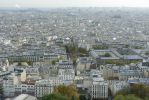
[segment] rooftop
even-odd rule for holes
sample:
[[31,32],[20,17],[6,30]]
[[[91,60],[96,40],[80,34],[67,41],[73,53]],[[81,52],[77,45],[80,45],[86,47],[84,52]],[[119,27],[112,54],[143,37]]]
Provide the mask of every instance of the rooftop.
[[37,98],[33,96],[31,96],[27,94],[22,94],[18,96],[13,99],[14,100],[37,100]]

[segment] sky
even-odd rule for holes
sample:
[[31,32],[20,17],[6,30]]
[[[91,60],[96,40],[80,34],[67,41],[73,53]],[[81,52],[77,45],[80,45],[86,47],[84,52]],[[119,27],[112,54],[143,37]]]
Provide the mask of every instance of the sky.
[[0,0],[0,7],[10,7],[19,8],[23,7],[38,8],[42,8],[46,7],[44,8],[63,7],[149,7],[149,0]]

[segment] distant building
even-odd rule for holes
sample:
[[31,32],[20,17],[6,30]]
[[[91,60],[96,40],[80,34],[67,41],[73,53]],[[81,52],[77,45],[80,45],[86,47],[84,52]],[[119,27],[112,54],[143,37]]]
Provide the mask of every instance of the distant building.
[[130,84],[144,84],[149,85],[149,78],[129,78],[127,82]]
[[105,99],[109,98],[108,97],[108,83],[106,80],[105,82],[102,76],[102,73],[98,70],[91,70],[90,72],[90,76],[92,79],[92,83],[89,89],[89,90],[91,97],[92,100]]
[[58,63],[58,68],[61,69],[73,69],[73,62],[70,60],[60,60]]
[[48,80],[39,80],[41,81],[37,81],[35,84],[35,96],[37,97],[41,97],[47,94],[53,93],[52,92],[54,87],[50,84]]
[[58,74],[59,79],[63,81],[64,82],[66,83],[64,84],[69,84],[73,83],[73,82],[75,75],[75,71],[72,69],[59,69]]
[[79,59],[78,57],[77,64],[76,68],[77,67],[76,69],[78,69],[76,70],[82,72],[83,71],[91,69],[90,68],[91,63],[91,59],[88,57],[80,57]]
[[28,83],[20,83],[22,84],[15,85],[15,96],[22,94],[29,94],[33,96],[34,96],[35,91],[35,87],[34,84]]
[[129,85],[127,82],[128,81],[124,81],[112,80],[111,82],[110,80],[109,87],[112,93],[112,95],[114,95],[119,91],[123,89]]
[[3,78],[9,76],[11,73],[12,72],[6,71],[0,71],[0,78]]
[[15,85],[17,85],[19,81],[18,82],[18,78],[19,77],[15,76],[14,72],[13,74],[3,79],[3,93],[5,97],[14,97],[15,95]]
[[[98,64],[111,64],[111,63],[113,64],[117,62],[123,62],[127,64],[128,63],[135,62],[137,61],[142,62],[143,60],[143,58],[138,55],[134,53],[133,54],[131,50],[129,51],[128,52],[131,52],[127,54],[127,52],[125,55],[125,51],[126,53],[127,51],[128,50],[123,50],[119,49],[121,50],[120,52],[118,48],[118,50],[114,49],[107,49],[109,50],[105,49],[107,50],[94,50],[90,51],[90,55],[96,60]],[[107,53],[108,55],[108,56],[106,55]]]
[[100,82],[93,82],[92,86],[90,87],[90,91],[91,99],[94,100],[107,99],[108,97],[108,83],[104,81]]
[[104,79],[109,79],[110,80],[114,79],[118,79],[118,75],[119,71],[120,67],[119,69],[120,66],[112,65],[104,65],[106,66],[101,65],[100,67],[103,72],[103,75]]
[[144,71],[138,70],[120,70],[119,74],[118,77],[119,75],[119,80],[128,80],[130,78],[144,78],[145,76],[144,75]]
[[39,69],[38,66],[34,66],[36,67],[27,67],[26,69],[26,73],[29,75],[37,75],[38,77],[39,73]]

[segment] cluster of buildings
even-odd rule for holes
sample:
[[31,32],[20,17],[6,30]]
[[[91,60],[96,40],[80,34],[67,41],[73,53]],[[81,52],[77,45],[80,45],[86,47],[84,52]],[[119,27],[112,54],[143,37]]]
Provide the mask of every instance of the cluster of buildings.
[[[99,8],[99,9],[76,8],[76,9],[70,8],[72,9],[58,9],[47,11],[29,10],[23,12],[21,11],[0,11],[0,17],[3,21],[0,21],[0,88],[3,87],[3,95],[0,95],[0,98],[14,98],[14,100],[18,98],[30,98],[34,100],[54,91],[54,87],[61,85],[69,85],[74,84],[80,94],[85,94],[85,97],[94,100],[106,100],[113,97],[118,91],[132,84],[143,83],[141,84],[149,85],[149,45],[148,24],[147,22],[148,16],[145,12],[141,15],[134,11],[136,10],[120,9],[116,10]],[[67,51],[65,45],[75,45],[88,51],[88,55],[82,56],[78,54],[74,60]]]
[[[16,60],[10,60],[9,56],[1,57],[1,74],[0,72],[1,85],[3,88],[3,96],[6,98],[13,98],[22,94],[27,94],[39,98],[54,91],[54,87],[61,85],[69,85],[74,84],[80,93],[84,92],[87,98],[91,98],[92,100],[97,99],[101,99],[106,100],[110,97],[114,96],[118,91],[132,84],[136,84],[140,83],[144,84],[149,85],[149,62],[147,62],[147,58],[144,62],[144,57],[133,51],[133,49],[124,48],[124,53],[127,49],[127,52],[124,56],[123,52],[118,49],[109,49],[97,50],[91,49],[89,53],[90,53],[88,57],[87,56],[83,57],[78,57],[76,61],[76,66],[67,54],[66,50],[60,46],[52,44],[51,46],[43,45],[37,47],[41,48],[36,51],[36,52],[40,53],[47,52],[51,55],[52,54],[59,55],[55,57],[48,56],[49,60],[44,56],[41,61],[36,59],[29,53],[27,53],[28,58],[24,59],[20,59],[24,56],[15,56]],[[28,49],[24,46],[26,52],[29,50],[33,51],[31,45]],[[126,64],[117,64],[117,62],[122,62]],[[128,61],[136,61],[129,64]],[[108,63],[109,60],[115,63]],[[109,52],[108,56],[105,55]],[[33,53],[36,55],[35,51]],[[55,63],[51,62],[55,61]],[[127,60],[126,57],[124,57],[127,56]]]

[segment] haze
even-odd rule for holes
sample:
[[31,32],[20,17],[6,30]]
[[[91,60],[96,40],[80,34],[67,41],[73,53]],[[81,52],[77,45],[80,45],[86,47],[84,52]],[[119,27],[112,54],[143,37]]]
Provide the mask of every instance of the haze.
[[18,8],[23,7],[30,7],[35,8],[50,7],[48,8],[53,7],[149,7],[149,0],[0,0],[0,7],[14,7]]

